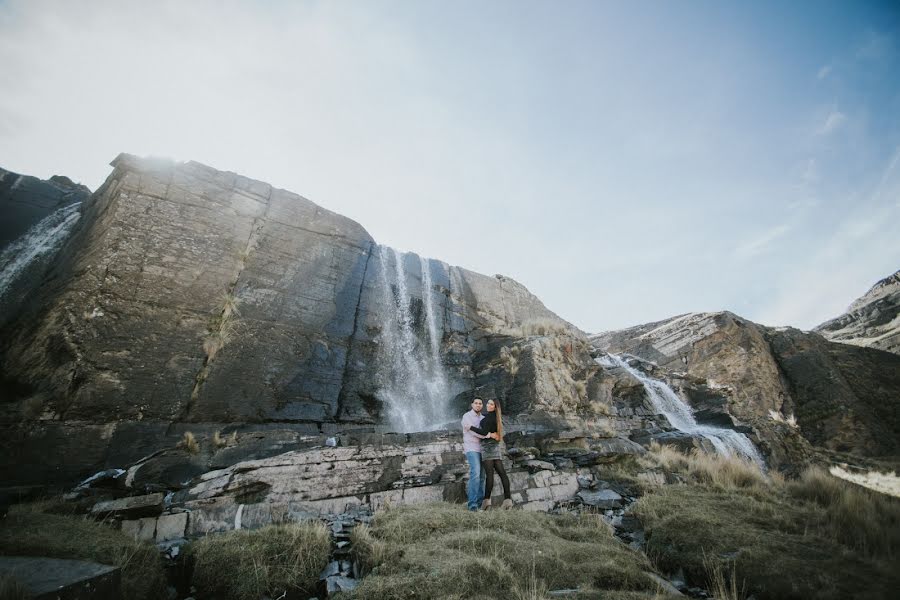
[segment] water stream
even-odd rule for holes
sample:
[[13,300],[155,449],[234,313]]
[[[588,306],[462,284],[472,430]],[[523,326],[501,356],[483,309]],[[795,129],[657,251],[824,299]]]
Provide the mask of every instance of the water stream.
[[717,452],[725,456],[737,455],[755,462],[761,469],[765,469],[765,462],[758,450],[746,435],[730,429],[698,424],[694,416],[692,408],[670,387],[664,382],[649,377],[639,370],[632,367],[621,357],[610,354],[596,360],[603,366],[613,366],[623,368],[642,383],[654,408],[659,414],[663,414],[675,429],[688,434],[702,437],[710,441]]
[[58,209],[37,223],[22,236],[8,245],[0,254],[0,299],[4,299],[11,290],[19,277],[42,259],[52,257],[61,247],[80,217],[80,203],[74,203]]
[[379,246],[383,303],[386,309],[383,313],[379,341],[383,385],[378,392],[387,409],[387,421],[401,432],[427,431],[440,427],[453,418],[448,408],[451,395],[450,382],[440,357],[440,344],[442,335],[433,295],[432,261],[420,258],[422,277],[422,307],[421,334],[417,333],[417,323],[410,308],[414,299],[409,292],[403,254],[392,248]]

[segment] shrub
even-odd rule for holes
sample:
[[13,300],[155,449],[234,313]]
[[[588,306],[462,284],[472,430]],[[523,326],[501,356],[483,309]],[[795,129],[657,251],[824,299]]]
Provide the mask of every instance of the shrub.
[[241,530],[208,536],[192,544],[189,551],[195,562],[193,582],[197,589],[216,598],[239,600],[257,600],[264,596],[277,597],[286,592],[314,594],[319,574],[328,562],[331,548],[330,536],[322,522],[273,525],[256,530]]
[[0,522],[0,554],[50,557],[93,561],[121,567],[122,587],[122,597],[137,600],[154,600],[165,597],[166,579],[158,550],[149,543],[135,541],[109,526],[85,518],[41,513],[36,510],[15,510],[5,519]]

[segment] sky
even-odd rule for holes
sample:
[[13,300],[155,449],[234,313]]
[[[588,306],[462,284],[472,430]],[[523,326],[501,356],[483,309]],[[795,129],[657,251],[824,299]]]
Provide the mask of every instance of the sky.
[[900,2],[704,2],[399,1],[283,2],[0,0],[0,167],[44,178],[61,173],[96,190],[110,172],[109,162],[121,152],[196,161],[285,187],[362,224],[378,242],[490,275],[500,273],[522,282],[553,311],[589,333],[621,328],[687,312],[729,310],[759,323],[810,328],[841,313],[875,282],[900,268]]

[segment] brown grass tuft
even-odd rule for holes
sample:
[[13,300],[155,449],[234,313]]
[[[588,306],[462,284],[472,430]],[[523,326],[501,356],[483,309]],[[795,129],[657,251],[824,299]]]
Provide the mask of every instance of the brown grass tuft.
[[193,433],[188,431],[183,434],[182,440],[178,441],[177,447],[184,449],[190,454],[197,455],[200,451],[200,446]]
[[192,544],[189,551],[195,562],[193,583],[203,594],[228,600],[256,600],[265,596],[276,598],[285,593],[289,595],[304,594],[302,598],[314,594],[319,574],[328,562],[331,548],[330,536],[325,526],[320,522],[268,526],[254,531],[241,530],[208,536]]
[[224,447],[228,444],[227,440],[221,436],[220,430],[216,430],[213,435],[212,440],[213,447],[217,449]]

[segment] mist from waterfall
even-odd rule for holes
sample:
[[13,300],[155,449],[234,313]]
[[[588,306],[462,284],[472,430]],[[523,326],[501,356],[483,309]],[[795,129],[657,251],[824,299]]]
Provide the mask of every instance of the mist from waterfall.
[[[623,368],[642,383],[657,413],[663,414],[674,428],[687,434],[700,436],[710,441],[717,452],[725,456],[737,455],[753,461],[764,471],[765,462],[758,450],[746,435],[730,429],[698,424],[694,416],[692,408],[670,387],[664,382],[649,377],[639,370],[632,367],[621,357],[610,354],[606,357],[598,358],[597,362],[603,366],[613,366]],[[604,362],[607,357],[610,362]]]
[[413,300],[408,290],[403,254],[392,248],[379,246],[383,303],[386,308],[382,315],[381,332],[379,338],[382,386],[377,395],[385,402],[389,424],[401,432],[425,431],[441,427],[454,417],[450,414],[451,385],[440,356],[441,329],[433,297],[433,280],[430,261],[421,257],[423,326],[421,338],[416,332],[416,324],[411,308]]
[[75,203],[63,207],[50,214],[36,224],[21,237],[9,244],[0,254],[0,299],[4,298],[11,290],[16,280],[34,264],[59,250],[80,217],[80,203]]

